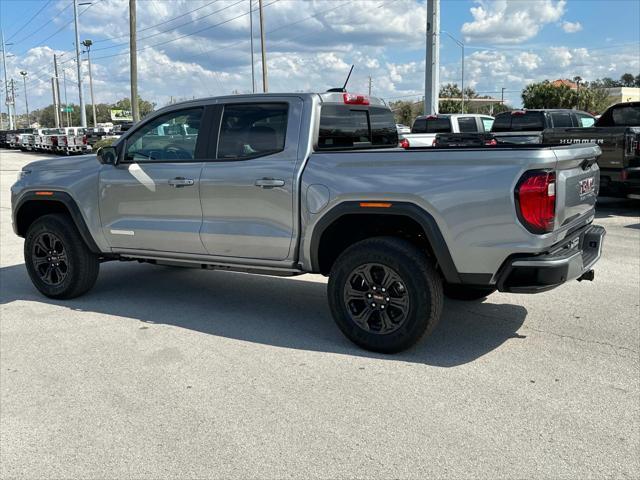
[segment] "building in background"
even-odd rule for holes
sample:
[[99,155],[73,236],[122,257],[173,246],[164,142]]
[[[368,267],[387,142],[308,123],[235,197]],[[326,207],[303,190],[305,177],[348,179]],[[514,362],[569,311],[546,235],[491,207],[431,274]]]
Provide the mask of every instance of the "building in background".
[[611,104],[626,102],[640,101],[640,88],[636,87],[614,87],[610,88],[605,88],[609,96],[609,100]]

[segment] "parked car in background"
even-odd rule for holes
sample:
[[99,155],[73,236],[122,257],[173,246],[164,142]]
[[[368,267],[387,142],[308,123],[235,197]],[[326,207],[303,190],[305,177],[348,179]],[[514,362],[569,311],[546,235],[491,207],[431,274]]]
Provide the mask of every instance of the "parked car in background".
[[489,132],[493,124],[494,118],[488,115],[476,114],[439,114],[437,115],[420,116],[415,119],[410,134],[403,134],[399,145],[406,149],[420,147],[433,147],[437,133],[482,133]]
[[603,193],[620,196],[629,196],[635,198],[640,198],[640,102],[629,102],[614,105],[608,108],[596,122],[594,126],[587,128],[576,128],[572,127],[547,129],[542,132],[542,142],[552,144],[580,144],[591,143],[599,145],[603,154],[598,158],[601,174],[601,185]]
[[596,120],[594,116],[585,112],[568,109],[528,109],[526,110],[516,110],[497,114],[491,132],[499,143],[521,144],[542,143],[542,131],[549,128],[585,128],[593,126]]
[[91,147],[88,143],[86,133],[86,129],[82,127],[66,127],[62,129],[64,133],[57,135],[56,142],[55,151],[67,155],[78,153],[86,153],[91,151]]
[[402,124],[396,124],[396,128],[398,132],[399,135],[403,135],[406,134],[411,133],[411,128],[406,125]]
[[40,150],[47,152],[56,152],[58,144],[58,136],[66,134],[64,128],[53,128],[51,129],[45,129],[40,136]]
[[475,149],[406,151],[397,148],[398,136],[393,114],[382,100],[345,92],[229,96],[189,101],[158,110],[133,127],[113,146],[105,146],[95,155],[44,160],[25,165],[11,191],[13,230],[25,239],[25,265],[34,286],[44,295],[58,299],[74,298],[93,288],[102,261],[125,260],[286,276],[316,273],[329,276],[327,291],[329,307],[340,330],[355,343],[370,350],[389,353],[404,350],[435,329],[442,313],[443,295],[466,300],[481,299],[496,291],[528,293],[544,292],[571,280],[593,280],[593,267],[601,255],[604,229],[592,223],[600,174],[595,160],[601,151],[596,145],[482,147]]

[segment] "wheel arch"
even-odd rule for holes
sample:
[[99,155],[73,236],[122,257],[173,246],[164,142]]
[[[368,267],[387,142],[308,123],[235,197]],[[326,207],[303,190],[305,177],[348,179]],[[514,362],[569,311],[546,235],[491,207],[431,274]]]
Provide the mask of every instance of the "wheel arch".
[[71,195],[65,192],[48,190],[44,196],[42,192],[32,191],[26,192],[20,199],[14,209],[14,224],[17,235],[24,237],[30,225],[39,218],[44,215],[55,213],[67,214],[72,220],[83,240],[91,252],[98,254],[101,253],[87,226],[85,221],[77,204]]
[[[418,229],[426,241],[428,252],[435,260],[439,269],[446,280],[452,283],[461,283],[460,277],[456,268],[445,240],[433,216],[416,204],[405,202],[385,202],[365,201],[365,203],[390,203],[389,207],[384,206],[363,208],[362,201],[346,201],[335,206],[325,214],[316,224],[312,233],[310,245],[310,256],[312,271],[327,274],[330,266],[340,253],[357,241],[370,237],[368,229],[362,232],[365,236],[359,239],[357,235],[348,239],[352,241],[338,242],[337,249],[330,250],[331,254],[327,254],[328,244],[337,233],[336,230],[345,225],[367,224],[369,220],[391,219],[394,226],[402,226],[406,229]],[[389,235],[385,231],[379,235]]]

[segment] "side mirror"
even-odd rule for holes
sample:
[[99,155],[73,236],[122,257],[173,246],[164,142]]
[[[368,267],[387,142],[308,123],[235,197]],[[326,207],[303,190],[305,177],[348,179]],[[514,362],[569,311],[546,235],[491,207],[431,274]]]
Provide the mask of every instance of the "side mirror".
[[97,158],[100,163],[104,164],[115,165],[117,161],[118,156],[116,147],[110,146],[105,146],[97,149]]

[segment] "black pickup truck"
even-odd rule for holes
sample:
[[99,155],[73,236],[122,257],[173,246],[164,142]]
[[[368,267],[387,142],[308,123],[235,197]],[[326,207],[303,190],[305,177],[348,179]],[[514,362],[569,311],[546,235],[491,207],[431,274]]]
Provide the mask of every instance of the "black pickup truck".
[[542,133],[545,129],[554,128],[584,128],[593,126],[596,120],[594,116],[588,113],[576,110],[566,109],[527,109],[500,113],[496,115],[491,131],[498,143],[521,144],[531,144],[542,143]]
[[542,142],[546,144],[579,144],[594,143],[601,147],[602,153],[598,160],[600,170],[601,192],[610,195],[640,198],[640,102],[617,103],[607,109],[591,128],[555,128],[544,130],[542,134]]

